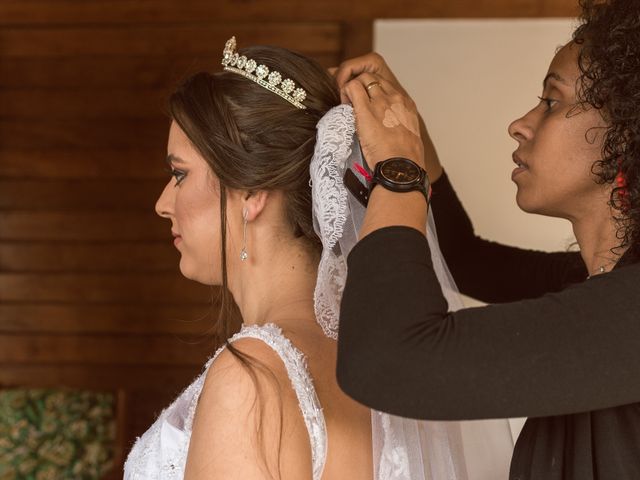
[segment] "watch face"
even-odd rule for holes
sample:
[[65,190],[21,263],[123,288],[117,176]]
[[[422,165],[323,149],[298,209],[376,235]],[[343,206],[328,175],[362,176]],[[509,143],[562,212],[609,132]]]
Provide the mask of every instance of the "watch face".
[[402,159],[394,159],[385,162],[381,166],[380,173],[383,177],[391,182],[398,184],[410,184],[414,183],[420,179],[421,172],[418,166],[412,162]]

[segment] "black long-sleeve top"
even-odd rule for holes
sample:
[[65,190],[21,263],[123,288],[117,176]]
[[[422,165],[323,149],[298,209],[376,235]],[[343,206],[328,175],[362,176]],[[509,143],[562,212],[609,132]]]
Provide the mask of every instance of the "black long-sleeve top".
[[516,445],[510,471],[510,480],[640,480],[640,266],[624,256],[613,271],[587,279],[578,254],[534,252],[496,244],[476,237],[470,222],[445,175],[433,187],[432,205],[441,248],[461,291],[485,301],[502,303],[450,312],[433,269],[427,240],[418,231],[405,227],[390,227],[373,232],[355,246],[348,259],[349,272],[342,301],[337,373],[340,386],[354,399],[382,411],[413,418],[452,420],[529,416]]

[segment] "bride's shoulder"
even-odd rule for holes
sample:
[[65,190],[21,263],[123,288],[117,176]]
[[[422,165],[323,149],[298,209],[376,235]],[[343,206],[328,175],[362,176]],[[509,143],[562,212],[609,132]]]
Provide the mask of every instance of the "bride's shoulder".
[[235,401],[253,393],[262,386],[274,381],[288,381],[287,371],[280,357],[275,350],[259,338],[246,337],[237,339],[225,346],[219,353],[209,367],[206,375],[200,401],[208,395],[223,395],[231,401]]
[[190,445],[187,470],[198,471],[205,468],[207,473],[220,478],[237,477],[242,469],[242,478],[261,478],[266,465],[277,465],[277,461],[283,425],[288,413],[297,409],[297,401],[287,390],[286,385],[290,383],[285,366],[276,351],[261,339],[245,337],[237,339],[220,351],[207,370],[204,383],[196,409]]

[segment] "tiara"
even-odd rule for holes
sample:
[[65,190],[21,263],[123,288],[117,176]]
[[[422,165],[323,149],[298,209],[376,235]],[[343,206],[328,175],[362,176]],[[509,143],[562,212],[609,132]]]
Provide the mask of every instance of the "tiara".
[[306,109],[306,106],[301,103],[306,99],[306,91],[300,87],[296,88],[295,82],[288,78],[283,80],[280,72],[276,71],[270,71],[268,67],[262,64],[258,65],[256,61],[248,58],[244,55],[240,56],[236,51],[236,41],[235,36],[227,40],[223,52],[222,65],[224,66],[224,70],[239,74],[257,83],[261,86],[278,95],[288,101],[299,109]]

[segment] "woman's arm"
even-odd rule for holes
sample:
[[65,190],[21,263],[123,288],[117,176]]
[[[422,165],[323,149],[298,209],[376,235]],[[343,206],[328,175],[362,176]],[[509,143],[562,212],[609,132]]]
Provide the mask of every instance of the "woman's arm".
[[570,284],[583,281],[588,275],[579,252],[564,252],[552,253],[518,248],[482,239],[475,234],[472,223],[445,173],[434,183],[431,204],[434,216],[440,248],[459,289],[462,293],[486,302],[506,302],[538,297],[546,293],[559,291]]
[[393,227],[373,232],[355,247],[349,258],[349,273],[342,301],[338,357],[338,380],[343,390],[355,399],[376,409],[408,417],[451,420],[527,416],[550,416],[600,409],[640,401],[640,351],[638,347],[640,300],[637,290],[640,265],[630,265],[596,277],[559,293],[549,294],[537,299],[458,311],[450,314],[432,266],[427,242],[423,235],[411,228]]

